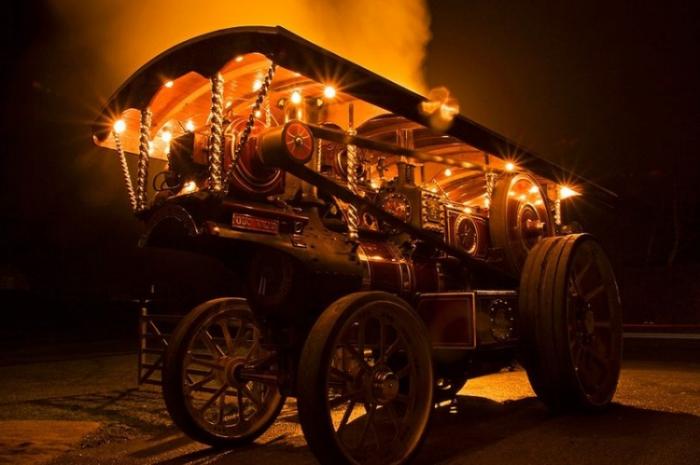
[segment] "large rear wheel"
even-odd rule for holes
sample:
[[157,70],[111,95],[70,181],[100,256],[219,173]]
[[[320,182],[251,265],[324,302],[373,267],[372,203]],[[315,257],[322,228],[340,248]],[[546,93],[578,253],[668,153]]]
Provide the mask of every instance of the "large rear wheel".
[[298,376],[298,402],[300,421],[309,446],[322,464],[403,464],[415,454],[424,436],[432,406],[433,373],[430,346],[423,323],[407,303],[393,295],[382,292],[360,292],[340,299],[326,309],[311,330],[302,352]]
[[543,238],[531,251],[526,261],[521,279],[519,310],[521,315],[522,359],[532,386],[539,398],[553,410],[596,409],[608,406],[616,390],[620,370],[622,347],[622,323],[620,298],[612,266],[598,242],[588,234],[577,234],[566,236]]
[[162,388],[167,409],[176,425],[191,438],[213,446],[230,447],[250,443],[260,435],[274,422],[284,403],[284,398],[278,390],[276,353],[265,349],[262,344],[262,333],[244,299],[224,298],[209,301],[195,308],[179,323],[169,341],[163,368]]

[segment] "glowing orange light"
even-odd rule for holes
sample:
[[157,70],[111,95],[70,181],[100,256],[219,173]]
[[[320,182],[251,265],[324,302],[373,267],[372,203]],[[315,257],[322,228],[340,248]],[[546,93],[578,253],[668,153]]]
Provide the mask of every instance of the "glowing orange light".
[[169,143],[172,139],[172,134],[170,131],[166,130],[162,132],[161,136],[162,140],[166,143]]
[[174,86],[174,82],[171,80],[168,81],[164,83],[164,85],[167,88],[172,88]]
[[113,125],[113,129],[116,134],[120,134],[124,132],[126,129],[126,124],[124,120],[122,119],[118,119],[120,120],[115,121]]
[[185,130],[188,132],[194,132],[195,130],[195,126],[192,120],[190,118],[185,124]]
[[239,55],[235,57],[235,62],[242,62],[244,58],[242,55]]
[[260,79],[255,79],[253,82],[252,86],[252,90],[255,91],[259,90],[262,87],[263,83]]
[[537,194],[539,192],[539,188],[535,185],[533,185],[529,190],[530,193],[533,194]]
[[523,194],[522,194],[517,198],[521,201],[525,201],[526,200],[526,196]]
[[471,214],[472,212],[472,208],[471,208],[467,206],[465,206],[463,210],[465,214]]
[[452,170],[450,168],[446,168],[444,171],[444,176],[448,177],[452,175]]
[[296,90],[292,92],[290,99],[293,104],[297,104],[301,103],[302,99],[302,96],[300,91],[298,90]]
[[567,198],[581,195],[581,194],[570,187],[568,186],[563,185],[559,187],[559,198],[563,200]]
[[505,166],[505,170],[509,172],[511,172],[515,170],[515,164],[511,162],[507,162]]
[[261,116],[261,112],[260,110],[256,110],[254,113],[254,115],[256,118],[260,118]]
[[197,189],[197,185],[195,181],[189,181],[184,184],[184,185],[181,191],[183,193],[191,193],[196,191]]
[[325,97],[329,99],[333,99],[336,95],[336,91],[334,87],[333,87],[329,85],[324,87],[323,93]]

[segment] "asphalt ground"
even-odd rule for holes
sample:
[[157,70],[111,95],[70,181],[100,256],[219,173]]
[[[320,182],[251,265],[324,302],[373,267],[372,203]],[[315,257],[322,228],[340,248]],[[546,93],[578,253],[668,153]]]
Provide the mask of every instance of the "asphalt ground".
[[[700,357],[693,357],[693,348],[682,361],[661,360],[658,351],[654,351],[655,360],[639,359],[625,361],[615,403],[602,414],[552,416],[534,396],[523,371],[504,372],[469,381],[453,405],[435,409],[427,438],[416,460],[417,464],[628,464],[700,464]],[[136,354],[104,351],[99,355],[87,356],[84,351],[62,356],[49,353],[8,357],[0,368],[0,464],[156,464],[163,465],[206,464],[227,465],[278,464],[291,465],[316,463],[305,442],[298,424],[294,400],[289,400],[278,420],[255,444],[241,449],[218,451],[191,441],[172,426],[157,387],[136,387]]]

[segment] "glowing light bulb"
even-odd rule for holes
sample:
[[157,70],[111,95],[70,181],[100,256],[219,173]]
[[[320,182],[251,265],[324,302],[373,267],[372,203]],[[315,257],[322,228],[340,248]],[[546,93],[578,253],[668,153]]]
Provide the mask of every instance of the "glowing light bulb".
[[188,132],[194,132],[195,130],[195,126],[192,120],[190,118],[185,124],[185,130]]
[[126,129],[126,124],[124,120],[122,119],[118,119],[120,120],[115,121],[113,125],[113,129],[116,134],[120,134],[124,132]]
[[538,206],[543,204],[543,203],[542,199],[538,199],[536,200],[535,200],[534,204]]
[[529,190],[530,194],[537,194],[539,192],[539,188],[535,185],[533,185]]
[[559,187],[559,198],[563,200],[564,199],[571,197],[580,195],[581,194],[570,187],[563,185]]
[[298,90],[296,90],[292,92],[290,99],[292,103],[296,105],[297,104],[301,103],[302,99],[302,96],[300,91]]
[[336,92],[335,88],[329,85],[324,87],[323,93],[326,98],[331,99],[335,98],[336,94]]
[[254,115],[256,118],[260,118],[261,116],[261,112],[260,110],[256,110],[254,113]]
[[508,162],[507,164],[506,162],[505,169],[506,171],[511,172],[515,170],[515,166],[512,162]]
[[185,183],[181,191],[183,193],[191,193],[196,191],[197,189],[197,185],[195,181],[192,180]]
[[239,63],[243,61],[244,58],[243,55],[239,55],[235,57],[235,62],[239,62]]
[[465,206],[463,210],[465,214],[471,214],[472,212],[472,208],[471,208],[467,206]]
[[162,140],[166,143],[169,143],[172,139],[172,134],[170,131],[166,130],[162,132],[161,136]]
[[525,201],[526,200],[526,196],[523,194],[522,194],[517,198],[521,201]]
[[452,170],[450,168],[446,168],[444,171],[444,176],[449,177],[452,175]]
[[164,83],[164,85],[167,88],[172,88],[174,86],[174,82],[171,80],[168,81]]
[[253,82],[252,86],[252,90],[255,91],[257,91],[262,87],[263,83],[260,79],[255,79]]
[[508,191],[508,196],[512,197],[515,196],[515,192],[511,190],[512,191]]
[[227,109],[231,107],[233,102],[231,100],[227,100],[225,104],[225,108],[227,108]]

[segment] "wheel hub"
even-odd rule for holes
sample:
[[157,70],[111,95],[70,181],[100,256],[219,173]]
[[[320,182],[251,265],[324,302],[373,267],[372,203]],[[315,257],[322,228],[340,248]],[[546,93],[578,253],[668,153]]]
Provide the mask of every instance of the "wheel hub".
[[221,362],[224,367],[223,373],[224,375],[224,382],[225,382],[234,387],[239,386],[246,383],[240,377],[240,370],[244,367],[246,362],[245,358],[241,357],[227,357]]
[[372,395],[379,404],[385,404],[394,400],[397,396],[399,392],[399,381],[397,376],[389,369],[384,367],[374,371],[371,379],[372,383]]

